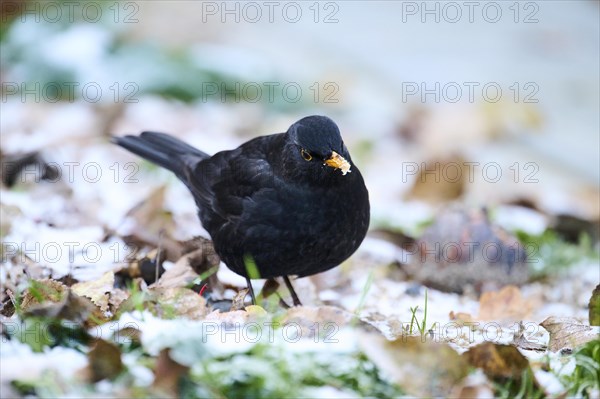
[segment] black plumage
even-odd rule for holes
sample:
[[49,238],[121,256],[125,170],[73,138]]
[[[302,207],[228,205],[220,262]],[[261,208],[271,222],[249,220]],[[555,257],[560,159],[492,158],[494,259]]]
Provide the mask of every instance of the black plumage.
[[[115,143],[144,158],[172,171],[190,190],[198,207],[200,220],[212,238],[216,251],[227,266],[236,273],[247,278],[265,278],[284,277],[293,295],[295,304],[299,302],[286,276],[295,275],[301,277],[323,272],[338,265],[354,253],[366,235],[369,223],[369,197],[361,173],[353,163],[336,124],[329,118],[322,116],[308,116],[291,125],[287,132],[257,137],[230,151],[222,151],[211,156],[171,136],[162,133],[144,132],[139,135],[114,138]],[[252,259],[259,275],[249,275],[248,263]]]

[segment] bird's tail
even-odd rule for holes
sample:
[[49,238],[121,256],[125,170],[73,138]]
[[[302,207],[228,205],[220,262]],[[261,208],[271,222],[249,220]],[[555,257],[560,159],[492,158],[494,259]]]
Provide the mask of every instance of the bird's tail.
[[163,133],[149,132],[144,132],[137,136],[133,136],[113,137],[111,141],[116,144],[144,158],[175,173],[181,179],[185,179],[187,171],[200,161],[209,157],[209,155],[172,136]]

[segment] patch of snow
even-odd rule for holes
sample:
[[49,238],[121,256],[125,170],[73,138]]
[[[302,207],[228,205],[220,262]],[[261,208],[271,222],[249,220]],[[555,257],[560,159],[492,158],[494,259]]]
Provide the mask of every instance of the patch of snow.
[[41,376],[44,371],[51,369],[57,372],[64,377],[71,377],[79,370],[88,364],[86,355],[74,349],[62,347],[46,348],[43,352],[39,353],[33,352],[29,346],[14,339],[7,341],[3,340],[2,345],[0,345],[0,368],[2,371],[0,378],[2,382],[20,379],[31,380]]
[[549,222],[546,216],[534,210],[518,206],[500,205],[494,211],[494,218],[496,223],[505,229],[511,231],[521,230],[529,234],[536,235],[542,234],[548,226]]

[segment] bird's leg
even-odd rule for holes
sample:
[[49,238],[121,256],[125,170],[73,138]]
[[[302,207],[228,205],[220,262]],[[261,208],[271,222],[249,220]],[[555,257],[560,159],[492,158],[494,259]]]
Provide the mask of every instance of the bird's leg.
[[247,286],[249,290],[251,297],[253,306],[254,305],[256,305],[256,299],[252,285],[250,279],[246,277]]
[[294,306],[302,306],[302,304],[299,299],[290,281],[288,276],[283,276],[284,281],[292,297]]

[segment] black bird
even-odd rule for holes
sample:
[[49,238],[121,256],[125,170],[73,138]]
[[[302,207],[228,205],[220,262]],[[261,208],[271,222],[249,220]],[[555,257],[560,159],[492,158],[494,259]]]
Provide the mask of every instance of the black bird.
[[144,158],[172,171],[190,190],[198,207],[201,223],[211,236],[217,253],[231,270],[246,278],[253,300],[255,300],[249,278],[266,278],[283,277],[296,306],[300,302],[289,280],[290,275],[302,277],[319,273],[335,267],[352,255],[364,239],[369,225],[370,211],[368,193],[360,172],[353,162],[336,125],[330,118],[323,116],[308,116],[291,125],[287,132],[257,137],[230,151],[222,151],[211,156],[167,134],[146,131],[137,136],[114,137],[113,142]]

